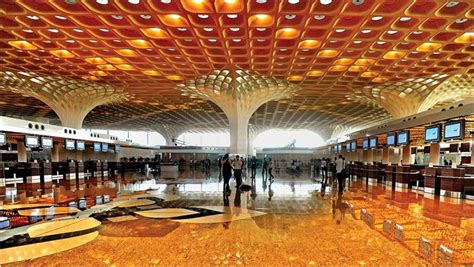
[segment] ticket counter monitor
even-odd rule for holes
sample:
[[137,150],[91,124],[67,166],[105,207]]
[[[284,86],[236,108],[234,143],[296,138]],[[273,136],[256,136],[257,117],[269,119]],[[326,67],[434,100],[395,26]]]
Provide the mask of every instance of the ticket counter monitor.
[[53,185],[52,178],[52,164],[49,162],[44,162],[40,163],[40,177],[41,189],[43,194],[51,194],[52,192],[52,183]]

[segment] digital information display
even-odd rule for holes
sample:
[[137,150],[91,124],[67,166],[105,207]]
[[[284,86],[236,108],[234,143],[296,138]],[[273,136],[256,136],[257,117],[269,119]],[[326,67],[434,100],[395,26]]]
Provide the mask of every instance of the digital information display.
[[53,147],[53,138],[47,137],[42,137],[41,140],[42,146],[41,144],[42,148],[44,148],[48,149]]
[[339,153],[342,152],[342,144],[338,144],[337,146],[337,150]]
[[444,126],[444,138],[445,140],[454,139],[463,139],[464,131],[463,122],[461,121],[458,121],[454,122],[446,123]]
[[2,146],[6,144],[6,134],[4,133],[0,133],[0,146]]
[[74,140],[66,139],[65,142],[65,149],[68,150],[75,150],[75,142]]
[[93,147],[94,145],[94,152],[100,152],[101,150],[101,143],[94,142]]
[[25,136],[25,145],[26,147],[35,148],[39,146],[39,138],[36,136]]
[[109,148],[108,144],[106,143],[102,143],[102,152],[108,152]]
[[356,151],[357,149],[357,142],[355,141],[354,140],[351,144],[351,149],[352,151]]
[[376,148],[377,146],[377,137],[372,137],[374,138],[370,138],[370,148]]
[[394,134],[390,134],[388,135],[387,136],[387,146],[395,146],[396,142],[396,135]]
[[436,126],[430,126],[425,128],[425,142],[436,142],[440,140],[440,126],[438,125],[434,125]]
[[364,139],[363,142],[363,149],[368,149],[369,147],[369,139]]
[[114,148],[115,153],[119,153],[120,151],[120,145],[119,144],[115,144],[115,150]]
[[398,139],[397,141],[398,145],[404,145],[408,144],[408,132],[402,132],[398,133]]
[[83,141],[77,140],[76,143],[76,149],[79,150],[85,150],[85,142]]
[[351,143],[346,143],[346,151],[351,151]]

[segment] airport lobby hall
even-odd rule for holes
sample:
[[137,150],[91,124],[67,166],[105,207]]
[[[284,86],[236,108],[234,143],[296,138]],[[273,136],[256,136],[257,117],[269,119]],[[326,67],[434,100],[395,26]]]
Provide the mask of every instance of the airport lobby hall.
[[425,0],[0,0],[0,266],[229,266],[474,266],[474,0]]

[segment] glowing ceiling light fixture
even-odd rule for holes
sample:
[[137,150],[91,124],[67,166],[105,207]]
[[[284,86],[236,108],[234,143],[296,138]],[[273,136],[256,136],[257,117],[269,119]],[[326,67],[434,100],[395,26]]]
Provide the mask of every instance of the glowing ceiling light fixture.
[[99,29],[100,31],[105,32],[109,32],[109,30],[107,29],[101,28],[103,29]]
[[203,28],[204,31],[208,32],[212,32],[214,30],[211,28]]
[[170,4],[171,2],[171,0],[161,0],[160,2],[164,4]]
[[332,0],[320,0],[320,3],[323,5],[328,5],[332,3]]
[[371,18],[373,21],[379,21],[383,19],[383,17],[381,16],[375,16]]
[[455,21],[457,24],[461,24],[466,22],[469,20],[466,18],[458,18],[460,19],[456,19]]
[[315,14],[314,19],[318,20],[322,20],[326,17],[323,15],[316,15]]
[[123,18],[123,16],[119,15],[112,15],[111,17],[117,20],[122,20]]
[[196,4],[200,4],[204,2],[204,0],[192,0],[192,2]]
[[336,29],[335,31],[339,33],[345,32],[345,29]]
[[107,5],[108,4],[108,0],[96,0],[96,3],[103,5]]
[[457,1],[449,1],[446,5],[446,7],[451,8],[456,6],[460,3]]
[[361,31],[362,33],[366,34],[372,32],[372,30],[366,29],[365,29]]
[[400,21],[405,22],[412,20],[411,19],[411,17],[402,17],[401,16]]
[[239,16],[236,14],[227,14],[227,17],[231,19],[235,19]]
[[295,19],[296,17],[296,15],[291,15],[293,14],[289,15],[285,15],[285,18],[289,20]]
[[241,42],[241,39],[233,39],[234,42]]
[[33,20],[39,20],[39,17],[37,16],[30,15],[26,17],[30,19]]
[[264,4],[267,3],[267,0],[256,0],[256,3],[260,4]]
[[257,14],[256,17],[258,19],[264,19],[268,18],[268,15],[264,14]]
[[80,29],[73,29],[73,31],[81,33],[84,31]]
[[32,33],[33,31],[29,29],[23,29],[23,31],[28,33]]
[[175,19],[176,20],[181,18],[181,16],[177,14],[171,14],[167,16],[171,18],[171,19]]
[[132,4],[136,4],[135,5],[140,3],[140,0],[128,0],[128,3]]
[[354,44],[359,44],[363,42],[359,40],[358,40],[353,41]]
[[387,31],[387,33],[393,35],[391,34],[395,34],[399,31],[394,30],[391,30]]
[[142,18],[147,20],[152,18],[151,17],[153,16],[144,14],[139,16]]
[[261,32],[266,31],[266,28],[256,28],[256,30]]
[[214,39],[209,39],[210,42],[216,42],[218,40]]
[[62,20],[66,20],[66,17],[60,16],[53,16],[56,18]]
[[293,4],[297,4],[301,1],[299,0],[288,0],[288,3]]
[[386,43],[387,42],[381,41],[377,41],[376,43],[380,45],[382,45]]
[[57,33],[60,31],[56,29],[48,29],[48,31],[53,33]]
[[238,28],[232,27],[234,28],[230,28],[230,31],[236,32],[240,30],[240,28]]
[[187,31],[187,29],[185,28],[177,28],[177,30],[183,32]]
[[234,4],[236,0],[224,0],[224,3],[229,4]]
[[207,19],[209,16],[210,15],[204,14],[198,14],[198,17],[202,19]]
[[422,34],[424,32],[420,31],[414,31],[413,34],[418,35]]

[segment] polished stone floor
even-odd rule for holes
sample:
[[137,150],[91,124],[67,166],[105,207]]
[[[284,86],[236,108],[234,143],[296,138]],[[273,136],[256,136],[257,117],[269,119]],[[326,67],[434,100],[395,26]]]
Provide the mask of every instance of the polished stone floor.
[[[247,265],[256,266],[323,265],[327,266],[356,265],[393,266],[439,264],[451,261],[457,264],[474,264],[474,203],[444,198],[437,198],[414,191],[393,191],[381,185],[369,185],[359,181],[352,181],[344,194],[335,193],[331,185],[322,190],[320,180],[311,178],[308,173],[294,174],[282,170],[272,182],[258,174],[256,179],[247,178],[245,183],[252,185],[252,190],[242,193],[233,186],[230,196],[222,193],[223,184],[216,171],[206,174],[200,171],[182,173],[178,178],[151,177],[131,173],[117,185],[121,192],[121,197],[105,205],[100,205],[58,221],[50,221],[23,228],[25,232],[21,235],[23,229],[13,229],[24,239],[8,239],[10,246],[0,249],[0,257],[9,258],[12,265],[30,266],[59,265],[87,266],[108,265],[156,265],[168,266]],[[18,254],[19,250],[32,252],[28,254]],[[224,197],[229,199],[229,205],[224,205]],[[428,245],[421,245],[420,240],[426,240]],[[439,250],[440,245],[448,250]],[[387,221],[392,223],[388,228]]]

